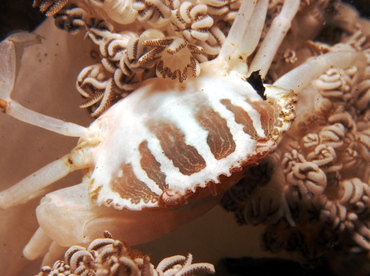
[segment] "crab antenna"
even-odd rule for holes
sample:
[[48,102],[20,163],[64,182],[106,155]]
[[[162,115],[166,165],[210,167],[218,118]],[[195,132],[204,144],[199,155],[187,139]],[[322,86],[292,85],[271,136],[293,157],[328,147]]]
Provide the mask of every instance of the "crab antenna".
[[275,17],[269,30],[266,36],[260,46],[259,50],[254,58],[249,70],[249,74],[250,73],[260,69],[260,75],[264,78],[280,45],[291,25],[291,22],[298,10],[300,5],[301,0],[285,0],[281,11],[279,15]]
[[287,73],[277,80],[273,85],[287,90],[293,91],[297,94],[308,85],[311,81],[319,76],[332,67],[347,68],[354,65],[358,67],[360,74],[366,66],[366,58],[363,53],[355,52],[333,52],[319,56],[311,58],[303,64],[297,67],[291,71]]

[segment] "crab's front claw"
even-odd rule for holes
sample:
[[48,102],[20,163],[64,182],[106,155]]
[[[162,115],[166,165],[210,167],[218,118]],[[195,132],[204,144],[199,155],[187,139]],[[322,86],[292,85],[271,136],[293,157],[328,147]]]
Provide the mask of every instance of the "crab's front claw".
[[13,90],[17,75],[19,70],[24,48],[34,44],[41,43],[41,37],[37,34],[25,32],[20,32],[11,35],[4,40],[0,44],[0,98],[4,101],[10,101],[10,95]]
[[[84,245],[101,236],[102,231],[107,230],[114,236],[125,241],[131,245],[147,242],[155,239],[165,234],[173,231],[181,225],[203,214],[215,205],[219,201],[219,197],[209,197],[193,201],[186,205],[171,208],[159,209],[144,209],[140,211],[133,211],[125,209],[121,210],[103,206],[96,206],[91,200],[88,193],[88,185],[84,183],[63,189],[47,194],[42,200],[37,209],[37,218],[42,231],[38,230],[25,248],[24,255],[30,259],[36,259],[45,253],[46,242],[50,245],[53,241],[61,246]],[[44,246],[38,246],[43,243]],[[40,232],[44,233],[42,236]]]

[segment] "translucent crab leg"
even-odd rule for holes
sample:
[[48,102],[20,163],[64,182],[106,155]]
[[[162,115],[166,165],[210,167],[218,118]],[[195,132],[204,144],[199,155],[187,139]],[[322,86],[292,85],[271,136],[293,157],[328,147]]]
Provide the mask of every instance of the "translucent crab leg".
[[291,22],[296,14],[299,8],[301,0],[285,0],[283,7],[279,15],[275,17],[270,28],[250,66],[249,73],[251,73],[257,70],[260,70],[260,75],[264,78],[280,45],[291,25]]
[[27,259],[31,260],[35,260],[41,256],[47,253],[49,248],[52,243],[52,240],[47,236],[43,230],[39,227],[32,237],[29,243],[25,246],[23,250],[23,254]]
[[33,125],[46,129],[53,132],[72,137],[81,137],[86,132],[87,128],[73,123],[67,122],[51,117],[44,115],[26,108],[17,102],[12,100],[6,101],[0,98],[0,109],[5,113],[19,120],[27,123]]
[[365,69],[366,65],[366,58],[363,53],[357,52],[331,52],[333,53],[328,53],[321,56],[311,58],[303,64],[299,66],[287,73],[274,82],[273,86],[282,88],[288,91],[293,91],[297,94],[308,85],[311,81],[319,76],[332,67],[347,68],[354,65],[358,67],[360,74]]
[[241,60],[242,57],[242,62],[246,64],[247,63],[247,59],[253,52],[256,48],[260,39],[263,29],[268,8],[269,0],[260,0],[257,4],[251,17],[249,24],[249,28],[247,28],[240,42],[240,46],[232,53],[232,58],[235,60]]
[[19,68],[20,63],[24,48],[30,45],[40,42],[40,37],[34,34],[26,33],[20,33],[12,35],[0,43],[0,108],[5,113],[19,120],[63,135],[74,137],[80,137],[85,133],[86,128],[73,123],[70,123],[41,114],[26,108],[11,99],[11,94],[13,90]]
[[240,43],[244,35],[244,34],[248,27],[257,1],[251,1],[242,1],[238,14],[234,22],[224,43],[220,51],[218,59],[227,61],[228,63],[230,57],[240,45]]
[[1,192],[0,193],[0,208],[4,209],[24,203],[41,194],[43,189],[51,184],[64,177],[74,170],[86,168],[90,165],[87,160],[91,160],[88,156],[91,152],[89,147],[82,148],[84,149],[75,150],[59,159],[50,163],[7,189]]
[[[17,76],[24,48],[31,45],[41,43],[41,37],[35,34],[26,32],[20,32],[10,36],[0,43],[0,73],[0,95],[3,99],[7,91],[12,91],[14,86],[16,76]],[[5,98],[6,100],[9,98]]]

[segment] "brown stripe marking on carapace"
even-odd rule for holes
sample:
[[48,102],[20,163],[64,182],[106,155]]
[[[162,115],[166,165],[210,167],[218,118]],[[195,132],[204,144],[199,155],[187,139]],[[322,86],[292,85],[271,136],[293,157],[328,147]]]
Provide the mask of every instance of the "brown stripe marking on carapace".
[[148,142],[146,141],[142,141],[139,146],[139,150],[141,157],[140,163],[142,168],[147,174],[147,176],[155,182],[159,187],[162,191],[168,189],[168,185],[166,183],[165,178],[166,178],[165,174],[161,171],[160,167],[160,163],[156,160],[154,155],[152,153],[148,147]]
[[113,191],[119,194],[121,198],[129,200],[134,204],[138,204],[142,199],[145,203],[152,202],[156,202],[159,196],[150,190],[150,188],[143,182],[139,180],[136,176],[130,163],[126,163],[121,166],[122,173],[122,177],[116,177],[111,183],[112,192]]
[[212,153],[217,160],[219,160],[226,157],[235,151],[236,145],[231,132],[229,128],[225,119],[221,117],[219,113],[218,113],[208,106],[202,106],[197,113],[196,116],[197,121],[201,124],[204,129],[208,131],[207,139],[207,143]]
[[265,101],[253,101],[253,102],[247,99],[246,101],[251,105],[252,105],[255,110],[260,114],[261,126],[264,131],[265,135],[269,138],[271,133],[273,132],[273,130],[275,123],[276,115],[275,110],[271,104],[269,102]]
[[256,139],[259,137],[258,136],[253,124],[253,121],[249,115],[243,108],[239,106],[233,105],[229,99],[221,99],[220,102],[229,110],[234,114],[235,118],[235,122],[244,126],[243,131],[247,134],[248,134],[253,138],[251,139]]
[[161,147],[166,157],[172,161],[174,166],[178,168],[181,173],[185,175],[191,175],[195,173],[200,171],[206,167],[206,163],[202,156],[198,152],[196,148],[192,146],[185,143],[185,136],[180,129],[175,126],[174,124],[167,122],[155,120],[151,120],[147,122],[148,129],[157,136],[160,142]]

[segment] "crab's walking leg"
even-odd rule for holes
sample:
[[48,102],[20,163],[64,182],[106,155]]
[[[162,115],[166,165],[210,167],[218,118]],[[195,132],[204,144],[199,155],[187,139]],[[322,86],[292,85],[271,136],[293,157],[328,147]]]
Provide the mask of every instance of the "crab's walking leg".
[[238,14],[222,47],[218,56],[214,62],[222,64],[217,67],[220,67],[227,71],[233,70],[243,75],[249,75],[253,72],[259,70],[262,78],[264,78],[279,47],[291,25],[291,23],[299,8],[300,4],[300,0],[286,0],[279,15],[275,17],[269,30],[251,64],[250,68],[247,67],[247,59],[255,50],[261,37],[262,32],[265,22],[269,1],[265,0],[257,1],[242,1]]
[[261,44],[259,49],[250,66],[249,73],[251,73],[257,70],[260,70],[260,74],[264,79],[275,55],[281,43],[289,29],[290,29],[291,23],[299,8],[301,0],[285,0],[283,7],[279,15],[275,17],[269,30],[266,36]]
[[18,33],[9,37],[0,43],[0,107],[3,112],[17,119],[63,135],[75,137],[81,137],[86,132],[86,128],[83,127],[76,124],[66,122],[35,112],[24,107],[11,99],[11,94],[13,90],[24,48],[35,43],[39,43],[40,38],[36,35],[28,33]]
[[10,99],[10,101],[5,101],[0,98],[0,109],[5,113],[19,120],[27,123],[33,125],[46,129],[53,132],[72,137],[79,137],[83,136],[86,132],[86,128],[76,124],[68,122],[65,122],[61,120],[41,114],[26,108],[17,102]]
[[238,15],[235,20],[223,45],[220,51],[219,55],[219,59],[228,62],[230,57],[240,45],[240,43],[244,35],[244,34],[248,27],[257,1],[242,1],[241,7],[239,9]]
[[[319,76],[332,67],[336,67],[345,69],[351,66],[357,66],[359,74],[363,73],[366,66],[367,59],[365,55],[360,52],[355,52],[348,51],[344,52],[335,52],[329,53],[316,57],[311,58],[303,64],[299,66],[287,73],[274,82],[273,86],[282,88],[288,91],[293,91],[297,94],[311,82],[311,81]],[[269,95],[270,97],[274,97],[274,95]]]
[[29,243],[25,246],[23,250],[23,254],[27,259],[31,260],[35,260],[41,256],[47,253],[51,244],[52,244],[52,239],[46,235],[44,231],[39,227],[32,237]]
[[[240,43],[241,46],[236,49],[232,54],[232,60],[240,62],[242,61],[245,67],[246,67],[248,57],[251,55],[256,48],[260,39],[264,26],[267,13],[269,1],[267,0],[259,0],[250,19],[249,26],[244,33],[242,39]],[[242,72],[243,74],[247,74],[249,72]]]
[[86,168],[90,165],[88,159],[89,161],[90,148],[88,147],[82,149],[74,150],[60,159],[52,162],[40,169],[4,191],[0,192],[0,208],[7,208],[24,203],[41,194],[43,189],[49,185],[64,177],[74,170]]
[[[12,35],[8,37],[0,43],[0,73],[0,97],[4,98],[8,92],[12,92],[14,85],[16,76],[17,76],[24,48],[31,45],[41,43],[41,37],[33,33],[24,32],[20,32]],[[7,100],[7,98],[4,99]]]
[[44,255],[42,266],[46,265],[50,265],[50,264],[55,262],[60,256],[62,256],[66,249],[65,247],[61,246],[55,242],[43,231],[41,227],[39,227],[23,250],[23,256],[30,260],[35,260]]

